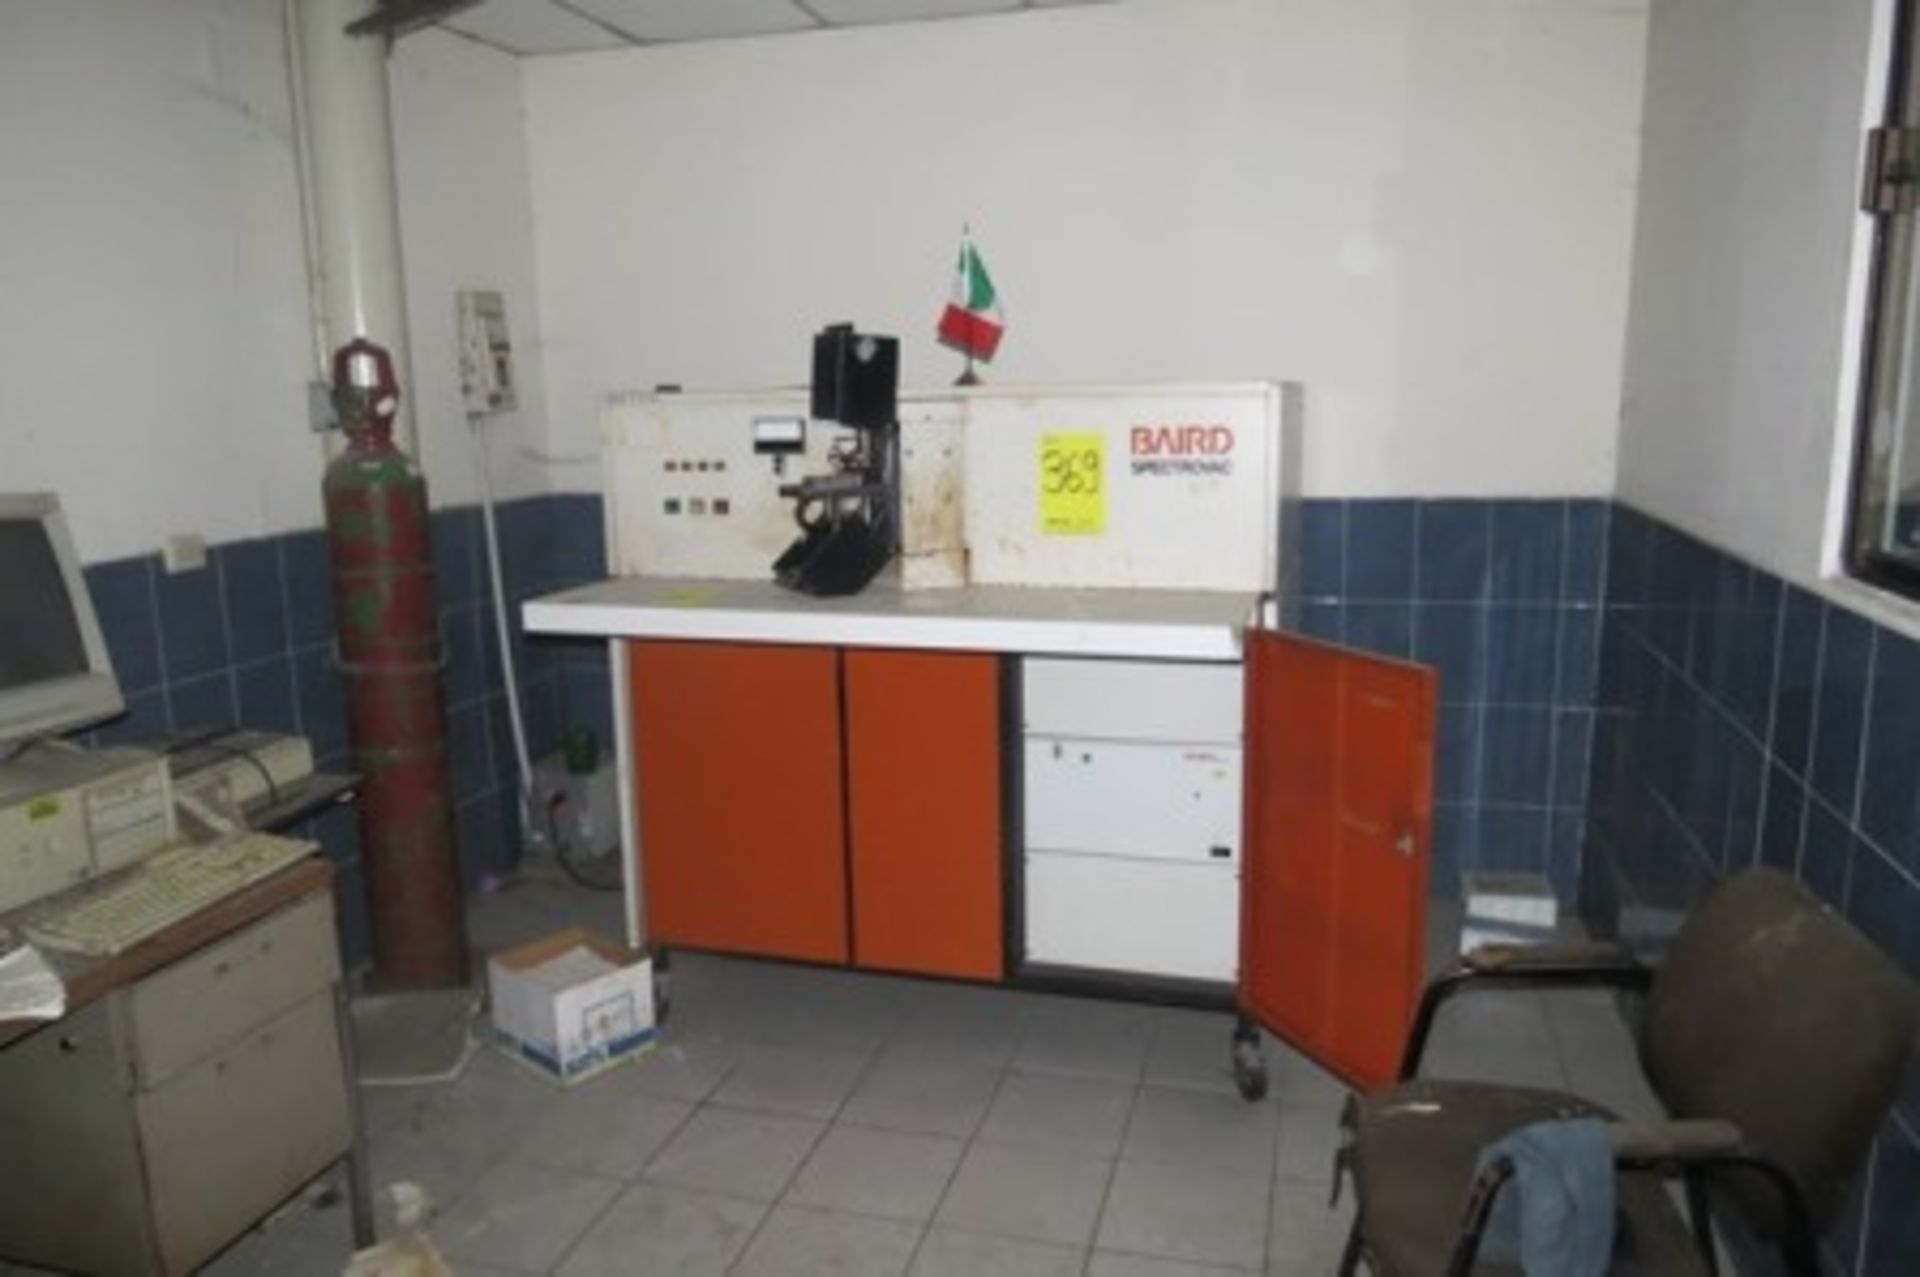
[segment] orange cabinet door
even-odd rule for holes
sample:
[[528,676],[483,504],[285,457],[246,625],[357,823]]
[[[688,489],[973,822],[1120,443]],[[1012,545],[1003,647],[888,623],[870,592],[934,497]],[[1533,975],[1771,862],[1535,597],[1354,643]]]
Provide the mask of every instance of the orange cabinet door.
[[1424,977],[1430,839],[1435,678],[1431,670],[1286,635],[1250,632],[1247,638],[1247,695],[1240,1001],[1247,1014],[1351,1084],[1370,1091],[1393,1081]]
[[852,650],[845,657],[849,808],[852,832],[854,961],[864,967],[991,980],[1003,977],[999,672],[997,657],[970,653]]
[[848,961],[849,947],[838,656],[831,648],[648,641],[630,643],[628,651],[642,874],[649,939],[662,944],[835,963]]

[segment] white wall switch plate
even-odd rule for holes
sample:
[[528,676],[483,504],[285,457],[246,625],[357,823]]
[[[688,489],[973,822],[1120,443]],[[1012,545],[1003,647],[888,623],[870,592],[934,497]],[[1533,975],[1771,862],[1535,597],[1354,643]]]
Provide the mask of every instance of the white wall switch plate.
[[180,534],[167,537],[162,550],[163,564],[167,572],[175,574],[204,569],[208,561],[207,545],[204,537],[194,534]]

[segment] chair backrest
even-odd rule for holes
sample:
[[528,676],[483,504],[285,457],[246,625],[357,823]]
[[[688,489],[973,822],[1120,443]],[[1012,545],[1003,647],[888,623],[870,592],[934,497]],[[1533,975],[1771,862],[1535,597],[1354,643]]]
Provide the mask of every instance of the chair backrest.
[[[1794,1174],[1817,1225],[1833,1219],[1899,1091],[1914,1044],[1920,1004],[1912,981],[1849,924],[1791,877],[1773,870],[1752,870],[1731,877],[1720,884],[1678,932],[1652,983],[1641,1031],[1640,1056],[1650,1081],[1674,1118],[1719,1117],[1736,1122],[1752,1146]],[[1725,1183],[1754,1227],[1774,1235],[1781,1225],[1775,1196],[1749,1177],[1736,1176]]]

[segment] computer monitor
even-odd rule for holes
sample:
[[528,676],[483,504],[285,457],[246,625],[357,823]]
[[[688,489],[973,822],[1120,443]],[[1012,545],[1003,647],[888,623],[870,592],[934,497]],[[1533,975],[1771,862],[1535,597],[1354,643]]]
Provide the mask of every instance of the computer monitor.
[[27,739],[82,727],[123,712],[124,705],[92,603],[56,496],[44,494],[0,494],[0,748]]

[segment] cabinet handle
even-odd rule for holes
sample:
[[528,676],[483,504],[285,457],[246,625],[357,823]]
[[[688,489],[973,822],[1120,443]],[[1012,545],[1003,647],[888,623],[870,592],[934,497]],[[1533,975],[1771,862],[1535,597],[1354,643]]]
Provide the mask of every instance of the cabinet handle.
[[1394,844],[1396,851],[1404,857],[1411,858],[1415,849],[1415,838],[1412,830],[1408,829],[1401,832]]

